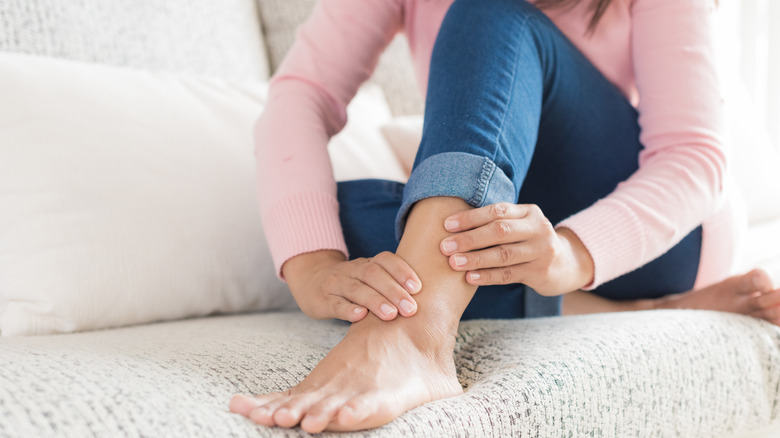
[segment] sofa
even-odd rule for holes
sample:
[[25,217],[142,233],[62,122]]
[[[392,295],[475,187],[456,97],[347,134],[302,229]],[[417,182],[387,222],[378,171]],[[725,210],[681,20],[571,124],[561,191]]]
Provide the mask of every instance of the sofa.
[[[299,382],[346,333],[346,322],[309,320],[297,309],[284,284],[276,278],[260,225],[254,184],[251,128],[264,103],[267,80],[293,41],[295,29],[314,7],[315,0],[74,0],[0,0],[0,183],[0,437],[204,436],[307,436],[301,429],[265,428],[227,411],[231,395],[282,391]],[[336,435],[367,437],[445,436],[622,437],[780,437],[780,327],[746,316],[707,311],[665,310],[519,320],[476,320],[461,323],[454,357],[464,394],[426,404],[377,429]],[[403,180],[409,172],[408,156],[420,133],[422,101],[415,88],[404,39],[400,34],[382,57],[376,73],[350,106],[348,127],[328,145],[337,180],[372,177]],[[780,283],[780,185],[775,174],[780,157],[752,126],[743,126],[743,109],[734,109],[732,139],[750,137],[750,148],[734,148],[735,186],[748,208],[736,273],[761,265]]]

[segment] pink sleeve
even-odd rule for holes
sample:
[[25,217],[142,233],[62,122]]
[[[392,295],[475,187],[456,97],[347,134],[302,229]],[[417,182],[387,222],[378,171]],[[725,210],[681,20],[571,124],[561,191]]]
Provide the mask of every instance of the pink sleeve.
[[271,82],[266,109],[258,121],[255,131],[255,151],[261,216],[277,272],[281,276],[281,268],[285,261],[299,254],[326,249],[339,250],[346,255],[347,251],[339,220],[336,187],[327,150],[328,140],[346,125],[346,107],[356,93],[359,86],[369,78],[381,53],[401,27],[403,14],[402,0],[320,0],[309,20],[299,29],[295,43]]
[[726,159],[721,139],[722,101],[714,66],[711,27],[715,5],[713,0],[634,0],[632,6],[632,45],[634,72],[640,100],[638,107],[641,131],[640,140],[645,148],[639,155],[639,170],[607,197],[559,224],[575,232],[591,253],[595,266],[595,279],[588,289],[592,289],[614,278],[637,268],[660,256],[716,211],[723,200]]

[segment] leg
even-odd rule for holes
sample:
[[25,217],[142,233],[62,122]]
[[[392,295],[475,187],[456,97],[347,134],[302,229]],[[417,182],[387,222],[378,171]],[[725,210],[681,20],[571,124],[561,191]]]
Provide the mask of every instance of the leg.
[[[439,242],[449,234],[443,228],[444,217],[470,207],[462,197],[482,203],[516,198],[516,190],[510,181],[490,178],[499,171],[493,160],[479,159],[485,148],[493,145],[493,141],[474,150],[468,168],[482,173],[477,185],[439,193],[428,193],[407,203],[409,196],[404,196],[404,211],[397,231],[404,231],[397,251],[417,272],[423,283],[423,291],[417,295],[418,311],[413,318],[398,318],[389,322],[380,321],[372,315],[351,326],[347,335],[318,365],[307,378],[286,393],[264,396],[255,400],[238,396],[231,402],[231,410],[245,414],[260,424],[290,427],[299,423],[304,430],[314,433],[324,430],[357,430],[385,424],[408,410],[426,402],[460,394],[461,390],[456,378],[452,355],[458,323],[476,288],[466,283],[463,274],[451,270],[445,257],[439,251]],[[508,35],[496,31],[496,25],[512,34],[513,45],[528,45],[528,34],[532,29],[525,18],[539,13],[525,2],[513,0],[497,0],[486,3],[480,0],[456,0],[445,19],[439,38],[453,37],[465,27],[479,31],[468,44],[483,45],[496,62],[504,59],[501,46],[493,50],[495,43],[506,41]],[[432,82],[453,80],[445,65],[446,58],[462,58],[457,50],[440,46],[438,39],[432,62]],[[513,61],[528,62],[537,79],[538,51],[516,46],[515,51],[524,55]],[[494,89],[512,88],[511,76],[495,78],[491,84]],[[428,102],[428,108],[446,105],[446,101],[437,104],[438,95]],[[449,184],[438,181],[426,185],[454,189]],[[422,164],[414,171],[414,175],[426,175]],[[480,64],[480,59],[464,59],[464,64]],[[468,140],[464,137],[451,145],[454,149]],[[474,57],[486,51],[481,47],[474,47]],[[449,123],[460,124],[462,120],[455,114]],[[421,187],[426,187],[425,176],[418,177]],[[472,103],[481,105],[477,94]],[[469,138],[484,139],[484,134]],[[538,82],[528,87],[542,87]],[[482,73],[501,69],[495,67]],[[516,65],[508,65],[514,72]]]
[[734,276],[704,288],[652,299],[625,300],[619,301],[607,299],[595,294],[579,291],[564,296],[562,314],[567,315],[630,311],[669,309],[691,309],[719,311],[749,315],[780,326],[780,289],[776,289],[767,272],[761,269],[755,269],[747,273]]
[[292,427],[299,423],[306,432],[315,433],[325,430],[355,430],[377,427],[390,421],[410,409],[430,401],[457,395],[463,392],[457,380],[452,354],[460,316],[477,288],[466,283],[463,275],[451,270],[445,257],[438,252],[438,244],[447,234],[442,225],[444,217],[469,207],[462,200],[455,198],[431,198],[419,202],[410,214],[405,234],[396,252],[413,266],[423,282],[424,289],[417,297],[419,310],[413,318],[398,318],[390,322],[381,321],[372,314],[351,326],[346,336],[317,366],[302,382],[284,394],[272,394],[254,399],[238,396],[231,401],[231,411],[247,415],[257,423],[270,426]]

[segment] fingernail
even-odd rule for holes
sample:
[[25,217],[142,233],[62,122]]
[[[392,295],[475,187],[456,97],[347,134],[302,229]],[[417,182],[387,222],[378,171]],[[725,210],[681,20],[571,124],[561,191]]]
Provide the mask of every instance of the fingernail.
[[417,292],[419,287],[418,283],[412,280],[408,280],[405,284],[406,287],[409,292]]
[[363,312],[363,308],[359,307],[357,307],[353,309],[353,313],[357,314],[361,314]]
[[380,307],[380,311],[381,309],[382,313],[388,316],[394,314],[395,310],[393,307],[387,304],[383,304]]
[[455,219],[446,219],[444,225],[445,229],[449,231],[454,231],[458,229],[459,225],[459,221]]
[[455,266],[459,266],[457,267],[463,266],[467,263],[467,259],[465,256],[459,255],[454,255],[453,258]]
[[442,246],[445,252],[452,252],[457,250],[457,244],[455,241],[451,240],[445,240]]
[[406,300],[402,300],[400,303],[400,306],[404,313],[409,314],[413,312],[414,308],[414,306],[410,301]]
[[468,274],[470,280],[475,281],[480,279],[480,274],[476,272],[473,272]]

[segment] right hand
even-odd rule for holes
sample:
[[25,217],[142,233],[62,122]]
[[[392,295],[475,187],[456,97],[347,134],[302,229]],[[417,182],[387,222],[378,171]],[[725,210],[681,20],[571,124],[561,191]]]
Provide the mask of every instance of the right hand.
[[421,281],[412,268],[399,256],[390,252],[383,252],[371,258],[363,258],[347,261],[340,251],[323,250],[299,255],[288,260],[282,267],[283,274],[298,305],[305,314],[316,319],[336,318],[352,322],[360,321],[367,316],[369,311],[381,319],[387,321],[394,319],[399,314],[406,317],[414,315],[418,307],[412,296],[421,290]]

